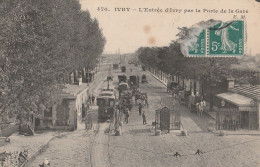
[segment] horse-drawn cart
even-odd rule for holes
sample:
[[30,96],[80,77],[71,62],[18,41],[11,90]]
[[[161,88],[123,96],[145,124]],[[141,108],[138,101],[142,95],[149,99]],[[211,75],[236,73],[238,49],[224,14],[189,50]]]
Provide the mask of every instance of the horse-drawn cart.
[[142,105],[147,105],[148,107],[148,98],[147,93],[145,93],[137,92],[135,95],[135,104],[140,103],[144,104]]
[[131,112],[132,107],[133,107],[132,92],[128,91],[126,91],[126,90],[122,92],[120,100],[121,106],[123,106],[124,108],[128,108]]
[[197,113],[197,109],[196,104],[190,104],[190,112]]
[[178,89],[178,83],[176,82],[171,81],[167,82],[167,92],[172,92],[176,89]]
[[188,105],[189,97],[191,93],[190,92],[190,91],[181,90],[178,92],[179,102],[181,105]]
[[178,92],[179,99],[179,103],[183,105],[186,104],[187,104],[187,99],[186,101],[184,94],[185,96],[185,94],[184,90]]

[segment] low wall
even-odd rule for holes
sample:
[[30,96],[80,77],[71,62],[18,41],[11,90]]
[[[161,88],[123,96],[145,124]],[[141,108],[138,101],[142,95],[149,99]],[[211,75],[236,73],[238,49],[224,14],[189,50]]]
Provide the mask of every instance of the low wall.
[[1,124],[0,127],[0,137],[7,137],[11,135],[16,132],[18,132],[19,128],[19,125],[13,124],[15,123],[12,123],[8,124]]

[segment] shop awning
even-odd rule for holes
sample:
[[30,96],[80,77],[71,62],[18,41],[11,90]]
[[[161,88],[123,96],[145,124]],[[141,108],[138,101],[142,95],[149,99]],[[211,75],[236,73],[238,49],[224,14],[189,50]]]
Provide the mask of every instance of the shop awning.
[[240,94],[229,92],[225,92],[227,93],[223,93],[216,95],[216,96],[223,99],[228,102],[233,104],[239,107],[239,111],[256,111],[256,105],[254,100],[248,97],[242,96],[244,95],[238,95]]

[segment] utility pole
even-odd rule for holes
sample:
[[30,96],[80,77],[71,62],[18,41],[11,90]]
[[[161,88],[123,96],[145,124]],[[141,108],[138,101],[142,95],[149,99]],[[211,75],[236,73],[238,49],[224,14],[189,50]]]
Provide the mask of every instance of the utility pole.
[[100,69],[101,57],[99,59],[99,71]]

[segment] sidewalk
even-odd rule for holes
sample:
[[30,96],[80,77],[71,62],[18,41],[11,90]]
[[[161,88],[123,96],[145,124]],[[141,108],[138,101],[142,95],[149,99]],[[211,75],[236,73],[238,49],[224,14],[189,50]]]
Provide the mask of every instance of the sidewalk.
[[[239,130],[233,131],[229,130],[231,131],[227,130],[221,130],[223,132],[224,132],[225,135],[260,135],[260,131],[254,130]],[[211,118],[211,119],[216,120],[216,118],[217,112],[215,111],[211,111],[211,112],[207,109],[205,113]],[[149,71],[146,71],[152,76],[159,81],[164,85],[167,86],[167,83],[166,83],[156,76]],[[219,130],[215,130],[211,132],[218,134],[220,133],[220,131],[220,130]]]
[[3,145],[5,146],[0,147],[0,152],[2,152],[6,151],[7,153],[12,152],[20,152],[24,150],[28,150],[28,160],[29,160],[34,157],[44,149],[53,138],[58,135],[57,133],[53,132],[46,132],[48,133],[36,134],[33,136],[28,136],[20,135],[17,133],[14,134],[9,137],[10,139],[10,143]]
[[167,86],[167,83],[162,80],[152,73],[153,72],[147,71],[150,75],[151,75],[156,79],[162,83],[163,85]]

